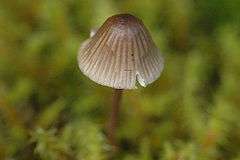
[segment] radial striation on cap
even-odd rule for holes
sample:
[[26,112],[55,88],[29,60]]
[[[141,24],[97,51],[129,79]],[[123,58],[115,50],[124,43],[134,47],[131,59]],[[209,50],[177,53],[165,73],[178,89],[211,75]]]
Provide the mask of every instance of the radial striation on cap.
[[78,56],[78,62],[80,70],[93,81],[102,85],[120,89],[135,89],[137,82],[144,87],[157,79],[160,75],[164,66],[164,61],[150,35],[148,31],[141,20],[129,14],[119,14],[108,18],[105,22],[97,31],[94,35],[93,35],[81,45]]

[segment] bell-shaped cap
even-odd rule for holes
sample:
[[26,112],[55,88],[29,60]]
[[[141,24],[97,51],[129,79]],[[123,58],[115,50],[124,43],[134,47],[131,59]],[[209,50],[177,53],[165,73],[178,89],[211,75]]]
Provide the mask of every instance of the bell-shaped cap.
[[93,81],[102,85],[118,89],[135,89],[137,82],[144,87],[157,79],[160,75],[164,66],[164,61],[150,35],[148,31],[141,20],[129,14],[119,14],[108,18],[105,22],[96,32],[97,33],[93,35],[81,45],[78,56],[78,62],[80,70]]

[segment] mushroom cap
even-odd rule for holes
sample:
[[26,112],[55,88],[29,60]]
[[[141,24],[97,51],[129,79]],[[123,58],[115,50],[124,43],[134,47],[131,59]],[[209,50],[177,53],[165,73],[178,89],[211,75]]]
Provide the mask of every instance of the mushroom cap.
[[129,14],[118,14],[107,19],[104,23],[97,31],[97,32],[88,39],[81,45],[78,55],[78,62],[80,70],[88,77],[96,83],[118,89],[136,89],[136,82],[137,82],[144,87],[157,79],[160,75],[164,66],[164,61],[150,35],[148,31],[141,20]]

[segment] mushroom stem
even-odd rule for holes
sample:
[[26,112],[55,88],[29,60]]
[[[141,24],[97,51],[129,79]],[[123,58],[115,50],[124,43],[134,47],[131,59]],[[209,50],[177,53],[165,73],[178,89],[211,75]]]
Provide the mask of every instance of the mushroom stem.
[[109,118],[107,129],[107,134],[109,143],[114,147],[114,151],[115,150],[117,149],[116,136],[116,129],[118,124],[119,112],[121,104],[121,99],[123,90],[121,89],[114,89],[113,94],[112,106]]

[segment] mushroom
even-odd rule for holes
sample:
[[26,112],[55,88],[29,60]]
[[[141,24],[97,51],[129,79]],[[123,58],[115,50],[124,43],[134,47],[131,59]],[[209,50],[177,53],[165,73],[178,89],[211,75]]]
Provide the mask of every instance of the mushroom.
[[152,39],[148,31],[141,20],[134,16],[129,14],[117,14],[107,19],[99,29],[95,29],[91,32],[91,36],[81,45],[78,56],[78,62],[80,70],[88,77],[95,82],[102,85],[114,88],[115,90],[113,99],[113,103],[109,126],[108,135],[110,143],[115,144],[115,140],[114,136],[115,132],[118,112],[119,109],[122,90],[131,89],[137,89],[137,83],[144,87],[153,82],[160,76],[164,66],[164,61],[158,49]]

